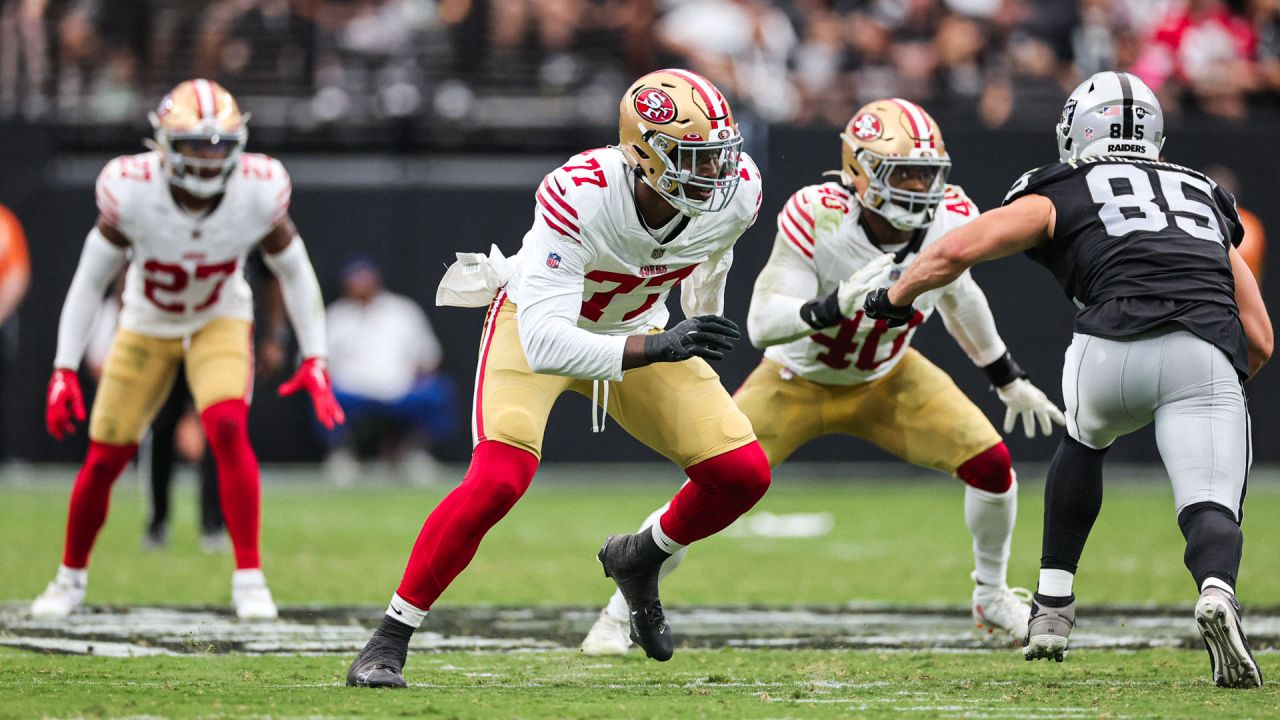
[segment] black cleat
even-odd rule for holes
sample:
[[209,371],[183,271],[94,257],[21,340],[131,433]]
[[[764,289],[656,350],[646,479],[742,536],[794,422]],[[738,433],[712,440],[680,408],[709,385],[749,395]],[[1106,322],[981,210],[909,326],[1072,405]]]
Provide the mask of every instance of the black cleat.
[[665,617],[659,595],[658,577],[662,562],[669,556],[659,548],[646,528],[637,534],[609,536],[597,556],[603,567],[606,576],[613,579],[627,603],[630,611],[630,638],[645,651],[647,656],[660,662],[670,660],[674,650],[674,638]]
[[349,687],[389,688],[406,688],[407,684],[402,675],[402,671],[407,658],[407,647],[403,647],[394,640],[375,633],[350,666],[345,684]]

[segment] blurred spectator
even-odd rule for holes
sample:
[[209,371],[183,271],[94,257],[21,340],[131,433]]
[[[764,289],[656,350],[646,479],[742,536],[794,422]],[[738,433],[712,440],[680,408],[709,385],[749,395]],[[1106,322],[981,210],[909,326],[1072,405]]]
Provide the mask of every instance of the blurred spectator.
[[[6,207],[0,204],[0,409],[6,407],[5,400],[8,394],[7,369],[17,355],[17,331],[16,312],[30,285],[30,265],[28,248],[23,228],[17,217]],[[8,458],[8,448],[5,442],[3,418],[0,418],[0,461]]]
[[[330,305],[327,311],[329,366],[335,393],[346,414],[346,425],[322,433],[328,449],[327,474],[335,484],[347,484],[354,480],[360,446],[365,445],[366,454],[384,456],[398,461],[407,476],[415,482],[429,482],[434,474],[433,462],[423,446],[453,431],[453,383],[437,370],[442,357],[441,347],[424,312],[412,299],[385,291],[377,266],[369,258],[357,258],[347,263],[342,272],[342,298]],[[409,449],[386,444],[401,438],[421,444]],[[353,438],[355,448],[346,443]]]
[[1239,119],[1246,111],[1245,94],[1255,86],[1253,64],[1258,38],[1248,20],[1232,11],[1224,0],[1187,0],[1169,11],[1147,41],[1132,70],[1175,107],[1182,90],[1188,91],[1203,112]]

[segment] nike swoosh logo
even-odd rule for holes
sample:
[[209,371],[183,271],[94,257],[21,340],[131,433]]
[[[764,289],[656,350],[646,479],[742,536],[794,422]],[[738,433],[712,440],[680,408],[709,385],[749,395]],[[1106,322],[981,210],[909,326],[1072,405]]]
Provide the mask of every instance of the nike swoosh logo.
[[393,606],[392,605],[391,609],[394,613],[400,616],[404,613],[397,608]]

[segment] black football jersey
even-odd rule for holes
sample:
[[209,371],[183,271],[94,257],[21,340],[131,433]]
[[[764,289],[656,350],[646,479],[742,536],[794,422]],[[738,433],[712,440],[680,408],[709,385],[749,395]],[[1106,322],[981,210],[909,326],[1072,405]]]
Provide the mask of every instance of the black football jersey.
[[1134,158],[1098,157],[1043,167],[1024,174],[1008,192],[1004,205],[1024,195],[1043,195],[1053,202],[1057,216],[1052,240],[1027,252],[1030,257],[1050,269],[1078,310],[1075,321],[1076,332],[1116,339],[1162,329],[1185,329],[1224,350],[1242,376],[1247,375],[1247,347],[1235,300],[1234,280],[1227,245],[1239,245],[1243,231],[1233,198],[1202,173],[1172,164]]

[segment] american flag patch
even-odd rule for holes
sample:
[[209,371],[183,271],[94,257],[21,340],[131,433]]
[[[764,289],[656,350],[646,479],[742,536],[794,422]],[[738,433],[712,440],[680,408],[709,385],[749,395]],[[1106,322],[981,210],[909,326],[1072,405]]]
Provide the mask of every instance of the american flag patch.
[[546,265],[550,268],[558,268],[561,258],[557,253],[551,252],[547,257],[546,261]]

